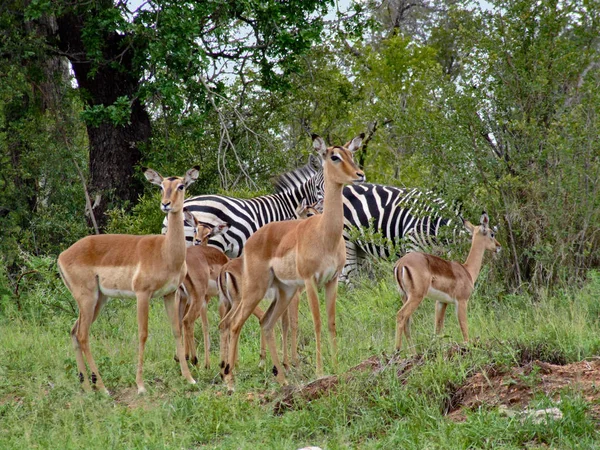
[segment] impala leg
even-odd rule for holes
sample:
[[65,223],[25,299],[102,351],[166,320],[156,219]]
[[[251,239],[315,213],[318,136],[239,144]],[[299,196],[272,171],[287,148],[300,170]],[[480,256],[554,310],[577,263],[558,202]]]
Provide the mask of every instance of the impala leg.
[[[221,375],[223,378],[223,370],[225,365],[225,361],[228,359],[229,329],[229,324],[230,318],[228,314],[231,309],[231,305],[229,301],[226,296],[221,293],[220,295],[219,308],[220,321],[219,325],[220,341],[220,359],[221,363],[220,365]],[[226,316],[228,318],[226,321]]]
[[291,336],[291,359],[293,365],[299,365],[298,348],[298,342],[297,338],[298,334],[298,322],[299,310],[300,294],[300,290],[296,292],[296,293],[292,299],[289,308],[288,308],[290,320]]
[[305,282],[305,287],[313,320],[315,332],[316,352],[316,373],[317,377],[321,377],[323,374],[323,366],[321,348],[321,322],[318,298],[315,285],[310,279]]
[[[259,367],[264,367],[266,358],[266,341],[264,333],[261,326],[260,333],[260,346],[259,363]],[[257,318],[260,322],[265,313],[258,307],[256,307],[253,313]]]
[[261,326],[264,332],[267,343],[274,366],[273,371],[278,382],[282,385],[287,385],[287,381],[285,375],[285,370],[279,359],[276,343],[274,336],[274,329],[278,320],[283,314],[288,307],[292,297],[297,289],[284,286],[278,286],[278,294],[265,314],[261,321]]
[[194,333],[195,329],[195,323],[199,316],[202,318],[202,326],[204,334],[205,358],[206,365],[206,348],[207,342],[206,337],[208,324],[206,314],[206,302],[204,289],[195,289],[190,292],[190,296],[184,317],[182,322],[183,328],[182,332],[184,343],[184,351],[186,359],[190,361],[192,365],[197,365],[198,363]]
[[[151,297],[151,293],[141,292],[137,294],[137,311],[138,333],[138,339],[139,343],[138,352],[138,364],[136,376],[136,382],[138,389],[138,394],[142,394],[146,392],[143,379],[143,356],[148,333],[149,301]],[[181,359],[182,355],[178,354]]]
[[80,375],[84,390],[90,391],[91,387],[88,378],[84,360],[87,361],[91,374],[91,382],[100,390],[108,394],[108,392],[99,373],[97,366],[91,352],[89,340],[89,329],[101,310],[103,305],[106,303],[107,297],[101,294],[97,288],[84,293],[80,292],[76,297],[80,310],[79,317],[72,330],[72,339],[76,354],[76,358]]
[[435,310],[435,333],[440,334],[443,328],[444,324],[445,313],[447,308],[447,304],[442,302],[436,301]]
[[87,369],[81,347],[80,340],[77,335],[80,335],[80,325],[79,325],[82,320],[82,315],[80,311],[79,317],[76,321],[71,331],[71,336],[75,352],[77,365],[79,373],[79,378],[83,388],[87,392],[91,392],[91,387],[87,373]]
[[325,285],[326,307],[330,342],[332,353],[332,359],[334,368],[336,371],[338,366],[337,357],[337,348],[336,325],[336,303],[338,283],[338,278],[336,277]]
[[[203,334],[204,346],[204,356],[205,362],[204,366],[206,369],[210,369],[210,344],[209,327],[207,310],[208,306],[209,297],[206,295],[201,305],[200,314]],[[192,337],[193,339],[193,332]]]
[[[176,342],[177,350],[182,375],[190,384],[195,384],[196,382],[191,375],[185,356],[185,352],[181,337],[181,330],[178,316],[179,306],[179,292],[178,290],[173,293],[164,296],[164,303],[166,312],[171,324],[172,332]],[[147,326],[147,314],[146,316],[146,328]]]
[[282,333],[282,338],[283,360],[283,365],[286,370],[288,370],[290,366],[289,356],[288,351],[288,335],[290,328],[290,321],[289,308],[284,310],[281,317]]
[[[266,287],[259,289],[259,293],[251,292],[241,302],[237,308],[231,310],[224,319],[229,322],[229,336],[228,343],[227,360],[221,362],[223,369],[223,379],[231,393],[234,389],[234,381],[233,370],[237,361],[239,338],[242,326],[253,312],[255,308],[260,302],[266,291]],[[263,285],[266,286],[266,279]]]
[[421,302],[423,298],[416,297],[409,295],[406,301],[403,306],[399,311],[397,315],[396,338],[396,349],[397,351],[401,350],[402,344],[402,334],[405,333],[405,328],[409,319]]
[[466,343],[469,339],[468,335],[467,314],[467,306],[468,302],[466,300],[460,301],[460,299],[457,303],[456,311],[459,324],[463,337],[463,338]]

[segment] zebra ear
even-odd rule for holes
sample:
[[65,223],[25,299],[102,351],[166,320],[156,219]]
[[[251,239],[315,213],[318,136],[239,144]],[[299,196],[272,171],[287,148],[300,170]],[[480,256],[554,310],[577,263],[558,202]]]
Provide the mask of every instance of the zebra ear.
[[156,185],[160,186],[162,184],[163,178],[159,173],[152,169],[148,168],[142,168],[144,175],[149,182]]
[[326,146],[324,139],[319,136],[315,134],[312,135],[313,143],[313,147],[319,154],[322,158],[324,158],[326,154],[327,150],[327,144]]
[[362,133],[361,134],[353,139],[348,143],[345,146],[346,149],[353,153],[360,148],[361,145],[365,135],[366,134]]

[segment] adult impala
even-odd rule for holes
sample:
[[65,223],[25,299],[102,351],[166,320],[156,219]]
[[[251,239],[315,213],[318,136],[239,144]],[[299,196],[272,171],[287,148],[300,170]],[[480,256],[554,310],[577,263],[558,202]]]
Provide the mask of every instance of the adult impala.
[[402,296],[403,306],[397,314],[396,341],[396,349],[400,351],[402,344],[402,333],[410,342],[410,317],[425,297],[436,300],[435,315],[435,331],[438,335],[443,327],[445,313],[448,303],[456,306],[458,320],[464,340],[468,341],[467,314],[467,304],[481,269],[484,254],[486,250],[499,252],[501,246],[495,238],[495,230],[490,229],[488,215],[484,212],[479,226],[474,226],[468,221],[463,221],[465,227],[472,236],[471,250],[464,264],[454,261],[448,261],[432,255],[418,252],[411,252],[402,257],[396,264],[394,268],[395,278]]
[[186,188],[198,178],[199,166],[186,171],[185,176],[164,178],[153,169],[144,169],[144,174],[150,183],[160,186],[162,193],[160,209],[169,215],[170,226],[166,235],[149,235],[143,236],[108,234],[88,236],[78,241],[58,256],[58,267],[63,281],[74,297],[79,307],[79,316],[71,331],[80,379],[86,392],[91,390],[85,364],[86,360],[90,370],[92,382],[99,389],[108,393],[91,353],[89,341],[89,329],[109,297],[137,298],[137,313],[139,346],[136,382],[139,394],[145,392],[143,377],[143,355],[148,332],[149,299],[162,296],[175,340],[182,374],[190,383],[195,384],[185,359],[178,314],[179,298],[178,290],[186,274],[186,248],[184,232],[183,205]]
[[345,262],[345,245],[342,234],[344,218],[343,214],[342,191],[345,184],[365,181],[364,173],[353,162],[353,154],[361,145],[364,134],[355,138],[343,147],[339,146],[327,147],[322,138],[313,134],[313,145],[322,158],[325,181],[323,213],[301,220],[268,223],[252,235],[246,244],[243,257],[242,299],[239,307],[231,312],[229,348],[226,361],[222,362],[224,380],[231,391],[234,387],[233,372],[236,362],[239,336],[243,325],[270,288],[275,288],[278,294],[261,320],[261,325],[274,365],[274,372],[279,383],[286,384],[284,372],[277,354],[273,331],[276,322],[288,307],[292,298],[300,287],[305,286],[314,320],[317,352],[317,374],[322,375],[322,362],[320,336],[321,325],[316,287],[325,285],[328,325],[334,356],[337,352],[335,322],[335,307],[338,279]]
[[[219,326],[221,342],[221,360],[224,361],[228,352],[229,340],[229,322],[232,315],[228,315],[229,311],[236,309],[241,301],[242,291],[241,293],[243,274],[243,258],[239,257],[231,260],[221,268],[217,281],[220,299],[219,310],[221,321]],[[297,350],[299,292],[296,292],[289,307],[282,315],[283,347],[283,360],[284,366],[289,366],[288,347],[287,342],[288,332],[291,324],[291,346],[292,362],[296,365],[299,361]],[[319,209],[321,201],[309,206],[304,198],[296,210],[296,214],[299,219],[305,219],[321,213]],[[266,343],[263,332],[261,335],[259,367],[263,367],[266,357]],[[260,322],[265,312],[257,306],[253,312]],[[272,300],[276,294],[275,289],[271,288],[266,295],[266,299]]]

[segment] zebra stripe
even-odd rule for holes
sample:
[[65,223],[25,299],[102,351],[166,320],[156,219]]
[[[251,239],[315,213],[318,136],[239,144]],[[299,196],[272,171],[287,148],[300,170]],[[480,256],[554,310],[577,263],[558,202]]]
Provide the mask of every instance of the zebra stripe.
[[[406,189],[374,184],[353,184],[345,187],[343,193],[345,228],[344,236],[346,240],[347,259],[342,278],[347,278],[368,255],[378,258],[390,258],[392,247],[375,242],[360,240],[350,241],[349,229],[356,228],[362,231],[366,228],[381,235],[384,240],[395,246],[402,242],[402,252],[423,251],[437,242],[436,238],[443,227],[449,227],[449,231],[455,233],[463,227],[456,214],[443,199],[435,197],[432,192],[424,192],[417,189]],[[443,217],[441,213],[445,213],[451,218]]]
[[[262,226],[270,222],[293,219],[297,218],[296,211],[304,199],[309,204],[313,204],[320,200],[318,186],[323,185],[323,175],[322,170],[317,170],[312,157],[307,165],[282,175],[275,182],[277,193],[248,199],[241,199],[220,195],[202,195],[189,198],[184,201],[184,207],[194,215],[199,221],[214,225],[224,222],[229,223],[229,229],[224,233],[210,238],[207,244],[217,247],[232,258],[240,256],[247,239]],[[188,245],[192,245],[193,235],[193,227],[186,222],[185,227],[186,240]],[[162,233],[166,232],[167,220],[164,219]]]
[[[436,238],[445,226],[453,235],[462,230],[462,222],[451,206],[431,192],[366,183],[346,186],[343,191],[344,219],[345,224],[344,235],[346,242],[346,264],[340,279],[345,280],[369,255],[376,258],[389,258],[391,251],[389,246],[363,240],[350,240],[351,229],[363,230],[367,228],[381,235],[382,239],[396,246],[402,243],[402,252],[415,251],[425,251],[437,242]],[[321,196],[324,189],[322,170],[318,187]]]

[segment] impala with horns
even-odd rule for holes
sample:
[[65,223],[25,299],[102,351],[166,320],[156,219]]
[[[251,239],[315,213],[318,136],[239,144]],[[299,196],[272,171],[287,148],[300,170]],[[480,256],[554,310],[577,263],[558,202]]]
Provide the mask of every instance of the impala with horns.
[[468,341],[467,312],[468,301],[480,272],[485,251],[500,252],[501,246],[495,238],[496,229],[489,229],[489,217],[484,211],[479,226],[474,226],[468,221],[463,221],[465,227],[472,236],[471,248],[468,256],[464,264],[454,261],[448,261],[432,255],[418,252],[411,252],[402,257],[396,264],[394,268],[395,278],[402,297],[403,305],[397,315],[396,338],[396,350],[400,350],[402,345],[402,333],[406,335],[407,341],[411,341],[410,332],[410,317],[425,297],[435,300],[435,331],[438,335],[443,327],[445,312],[448,304],[455,304],[457,317],[464,340]]
[[217,281],[221,268],[230,260],[221,250],[207,246],[208,239],[227,231],[229,227],[228,223],[209,224],[198,221],[187,209],[184,213],[186,221],[194,224],[194,242],[198,244],[188,248],[186,256],[187,273],[180,291],[181,298],[180,307],[180,319],[182,324],[185,356],[194,365],[198,364],[194,334],[195,322],[200,316],[202,325],[204,345],[204,368],[210,368],[210,344],[207,309],[210,298],[218,295]]
[[288,307],[291,300],[300,287],[305,286],[314,320],[317,355],[317,375],[322,374],[321,339],[321,324],[316,286],[325,286],[328,327],[335,361],[337,351],[335,321],[335,305],[337,293],[338,277],[344,265],[346,255],[343,235],[344,217],[342,199],[342,190],[345,184],[365,181],[364,174],[353,161],[353,154],[361,145],[364,134],[355,138],[344,146],[327,147],[322,138],[313,134],[313,146],[322,158],[323,170],[325,181],[323,213],[306,219],[269,223],[252,235],[245,245],[243,260],[242,300],[238,308],[231,311],[229,347],[227,353],[227,361],[222,361],[222,375],[230,391],[234,388],[233,371],[236,365],[239,336],[243,325],[270,288],[276,288],[277,294],[260,322],[274,365],[274,373],[279,383],[287,384],[283,368],[278,357],[273,332],[276,322]]
[[164,178],[153,169],[143,169],[145,177],[153,184],[160,186],[162,192],[160,208],[167,214],[172,225],[165,235],[151,235],[141,236],[112,234],[88,236],[78,241],[59,255],[58,266],[62,279],[78,304],[79,315],[71,331],[81,383],[86,391],[91,390],[85,363],[89,366],[92,382],[98,389],[108,393],[91,353],[89,338],[89,328],[97,318],[103,306],[110,297],[137,298],[137,315],[139,344],[136,382],[139,395],[145,392],[143,377],[143,355],[148,333],[148,319],[150,298],[164,296],[164,303],[175,340],[182,374],[190,383],[195,384],[187,365],[182,344],[178,310],[179,306],[179,288],[186,274],[186,247],[184,231],[183,204],[186,188],[198,178],[199,170],[197,166],[186,172],[185,176]]

